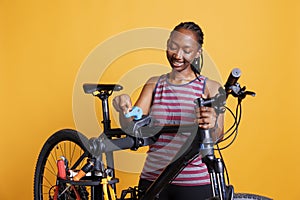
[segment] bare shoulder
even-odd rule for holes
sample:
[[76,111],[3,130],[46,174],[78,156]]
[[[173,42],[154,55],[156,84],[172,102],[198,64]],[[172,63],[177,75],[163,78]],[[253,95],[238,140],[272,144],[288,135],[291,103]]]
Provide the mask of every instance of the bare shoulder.
[[159,79],[159,76],[155,76],[153,77],[152,77],[147,80],[147,84],[156,84]]
[[205,93],[208,97],[212,97],[214,96],[219,92],[219,88],[223,86],[218,82],[214,80],[208,79],[207,78],[206,83]]
[[159,76],[156,76],[149,78],[146,83],[144,87],[148,88],[152,90],[154,89],[156,84],[159,79]]
[[154,77],[149,78],[144,85],[143,90],[142,88],[142,92],[140,96],[146,96],[144,95],[148,96],[153,94],[152,93],[159,78],[158,76],[154,76]]

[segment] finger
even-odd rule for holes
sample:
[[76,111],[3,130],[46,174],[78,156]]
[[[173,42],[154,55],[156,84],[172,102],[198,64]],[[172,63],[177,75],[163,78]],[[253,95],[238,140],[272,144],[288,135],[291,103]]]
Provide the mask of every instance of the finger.
[[199,124],[207,124],[212,122],[213,121],[209,118],[199,118],[198,121]]
[[127,103],[123,103],[125,104],[120,105],[120,107],[122,111],[124,114],[129,112],[131,110],[131,106]]
[[205,117],[201,117],[203,118],[198,118],[196,121],[196,123],[200,124],[199,125],[207,127],[208,124],[209,129],[210,127],[211,129],[216,122],[215,118],[209,117],[211,118]]
[[195,114],[197,118],[205,117],[209,115],[207,114],[208,108],[207,107],[199,107],[195,109]]
[[217,114],[213,111],[215,109],[211,109],[211,110],[205,112],[201,112],[197,114],[196,112],[196,115],[199,119],[200,118],[216,118]]
[[114,98],[112,102],[114,107],[117,112],[120,112],[121,110],[119,103],[119,99],[118,98]]
[[199,124],[199,127],[203,129],[207,129],[211,128],[210,125],[211,124]]
[[201,108],[200,106],[200,112],[205,112],[209,111],[209,107],[202,106]]
[[200,112],[204,112],[205,113],[206,112],[215,113],[215,109],[211,107],[200,107]]
[[126,112],[128,112],[132,110],[132,106],[131,101],[127,101],[126,104]]
[[196,118],[200,118],[201,116],[200,111],[198,110],[196,110],[195,113]]
[[127,113],[128,112],[132,109],[131,99],[130,98],[128,95],[124,95],[123,94],[122,99],[121,103],[122,101],[122,105],[121,105],[123,109],[123,111]]

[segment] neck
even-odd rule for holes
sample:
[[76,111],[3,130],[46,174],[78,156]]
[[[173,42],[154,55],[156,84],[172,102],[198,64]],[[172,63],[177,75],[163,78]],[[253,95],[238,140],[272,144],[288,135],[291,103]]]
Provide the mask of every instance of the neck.
[[169,81],[174,84],[182,84],[187,83],[195,79],[196,77],[195,73],[191,71],[192,72],[182,73],[184,72],[171,71],[173,72],[169,73]]

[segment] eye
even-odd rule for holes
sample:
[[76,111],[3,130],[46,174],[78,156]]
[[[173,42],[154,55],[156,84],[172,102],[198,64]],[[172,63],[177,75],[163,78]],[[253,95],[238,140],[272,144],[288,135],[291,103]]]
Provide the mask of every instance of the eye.
[[193,53],[193,49],[191,48],[184,48],[183,51],[185,54],[189,54]]
[[168,49],[173,51],[177,50],[177,46],[173,44],[169,44],[171,45],[168,45]]
[[187,54],[191,54],[193,52],[189,50],[184,50],[184,53]]

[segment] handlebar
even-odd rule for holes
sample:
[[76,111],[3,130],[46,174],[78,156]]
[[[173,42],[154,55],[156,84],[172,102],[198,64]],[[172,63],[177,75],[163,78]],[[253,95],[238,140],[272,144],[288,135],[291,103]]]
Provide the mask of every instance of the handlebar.
[[[110,121],[108,105],[108,98],[112,93],[114,91],[119,91],[123,89],[122,85],[114,84],[84,84],[83,87],[85,93],[92,94],[99,97],[102,101],[103,115],[104,133],[98,138],[91,139],[91,152],[109,152],[124,149],[131,149],[135,150],[140,147],[154,143],[159,135],[162,133],[175,133],[179,131],[185,132],[187,131],[198,132],[199,130],[198,125],[172,126],[150,126],[152,119],[148,116],[144,116],[140,119],[142,112],[139,108],[133,113],[128,113],[134,115],[136,120],[132,121],[127,130],[115,129],[110,129]],[[226,99],[230,94],[238,99],[239,103],[248,95],[255,96],[255,93],[250,91],[246,91],[246,87],[241,87],[237,81],[241,73],[237,75],[234,74],[228,78],[228,80],[224,87],[219,87],[219,93],[213,97],[205,99],[203,98],[197,98],[194,102],[199,106],[206,106],[215,108],[216,113],[224,113],[225,109]],[[112,139],[112,137],[117,137],[117,139]]]

